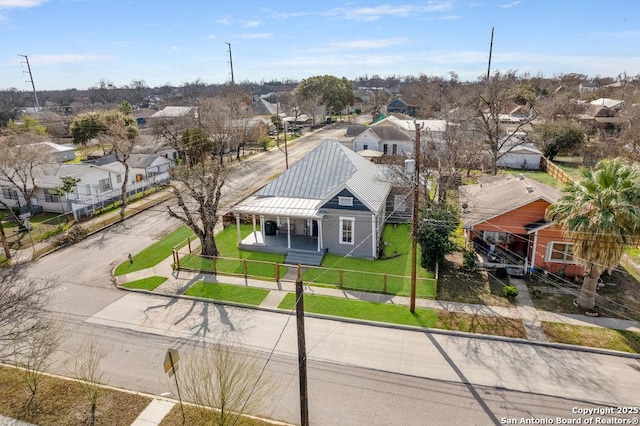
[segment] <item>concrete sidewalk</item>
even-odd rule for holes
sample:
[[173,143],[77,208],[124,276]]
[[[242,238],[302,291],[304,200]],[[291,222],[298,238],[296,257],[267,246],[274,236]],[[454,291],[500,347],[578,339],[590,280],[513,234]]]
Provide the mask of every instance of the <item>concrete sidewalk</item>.
[[[514,308],[460,303],[427,299],[416,299],[416,307],[427,308],[477,315],[518,319],[522,320],[527,334],[527,339],[533,342],[546,342],[547,340],[540,323],[545,322],[557,322],[574,325],[599,327],[640,332],[640,322],[628,320],[572,314],[555,313],[538,310],[534,306],[525,283],[520,279],[512,279],[512,284],[517,286],[520,292],[516,300],[517,307]],[[171,267],[172,259],[168,258],[154,267],[128,274],[116,277],[117,285],[152,276],[169,277],[164,283],[155,289],[153,293],[171,296],[181,296],[194,282],[202,280],[209,282],[260,288],[271,291],[260,306],[275,309],[286,293],[295,293],[295,282],[287,280],[271,281],[249,278],[182,271],[173,271]],[[396,305],[410,306],[410,297],[313,286],[305,286],[305,293]]]

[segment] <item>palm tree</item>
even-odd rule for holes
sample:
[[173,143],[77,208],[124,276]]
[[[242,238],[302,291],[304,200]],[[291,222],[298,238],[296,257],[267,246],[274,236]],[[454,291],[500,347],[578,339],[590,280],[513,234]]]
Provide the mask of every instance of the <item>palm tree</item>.
[[626,247],[639,241],[638,234],[640,230],[640,169],[623,163],[618,159],[600,161],[593,170],[583,168],[581,181],[568,183],[564,190],[566,194],[546,210],[547,219],[556,221],[573,243],[574,259],[585,266],[585,275],[582,287],[577,301],[578,307],[584,310],[592,309],[595,305],[596,290],[599,277],[606,270],[610,271],[619,264]]

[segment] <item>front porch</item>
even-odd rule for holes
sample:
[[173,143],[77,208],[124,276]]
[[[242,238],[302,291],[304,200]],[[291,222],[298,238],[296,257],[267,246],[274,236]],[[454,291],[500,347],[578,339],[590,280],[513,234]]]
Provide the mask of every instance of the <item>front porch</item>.
[[301,264],[315,266],[319,266],[322,262],[326,250],[317,250],[318,245],[317,238],[313,237],[297,235],[290,235],[289,238],[286,234],[270,235],[264,235],[259,231],[252,232],[239,243],[239,249],[271,253],[286,254],[285,263],[296,265]]
[[300,250],[305,251],[318,252],[318,242],[316,237],[312,237],[301,235],[288,235],[281,232],[276,235],[263,235],[262,231],[257,230],[252,232],[239,243],[239,248],[245,250],[284,254],[288,254],[290,250]]

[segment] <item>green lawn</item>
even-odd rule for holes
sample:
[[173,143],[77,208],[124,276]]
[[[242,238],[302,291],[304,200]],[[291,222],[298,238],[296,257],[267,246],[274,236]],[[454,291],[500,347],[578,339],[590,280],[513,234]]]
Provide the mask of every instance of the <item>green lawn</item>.
[[[339,285],[340,279],[340,269],[360,272],[343,272],[343,287],[346,288],[367,291],[383,292],[383,274],[396,275],[400,277],[387,277],[387,293],[394,294],[410,294],[411,258],[411,241],[409,224],[395,225],[385,225],[383,232],[383,241],[386,256],[382,259],[372,260],[341,256],[330,254],[325,255],[321,266],[333,270],[315,269],[309,269],[303,275],[303,280],[312,284],[314,283],[334,285]],[[418,280],[417,293],[420,297],[434,298],[434,291],[433,272],[419,268],[417,277],[429,280]],[[418,245],[418,259],[420,259],[420,250]]]
[[240,303],[257,306],[264,300],[269,293],[269,290],[242,286],[198,281],[185,292],[186,295],[210,299]]
[[168,279],[165,277],[154,276],[150,277],[125,283],[121,286],[128,289],[141,289],[145,290],[152,291],[162,283]]
[[[243,259],[247,259],[247,275],[255,277],[273,279],[275,278],[275,262],[280,264],[279,268],[281,278],[287,271],[287,267],[282,264],[285,258],[284,254],[256,252],[243,250],[239,250],[237,246],[237,232],[235,226],[231,226],[216,235],[216,243],[221,256],[228,259],[216,259],[214,269],[214,262],[211,258],[206,258],[196,255],[186,255],[180,259],[180,264],[181,268],[185,268],[202,271],[216,271],[222,273],[240,275],[244,274]],[[241,235],[243,239],[253,231],[252,225],[243,224],[241,227]]]
[[[426,309],[416,308],[416,312],[412,314],[407,306],[394,305],[355,300],[350,300],[326,296],[312,295],[305,295],[304,299],[305,311],[321,314],[351,318],[415,326],[426,327],[435,327],[438,318],[437,311],[430,309]],[[292,310],[295,304],[296,298],[294,293],[288,293],[279,306],[280,309]]]
[[[516,319],[450,312],[421,308],[416,308],[414,314],[410,313],[408,306],[396,305],[338,298],[328,296],[312,295],[304,295],[305,311],[314,313],[358,319],[406,325],[459,331],[482,334],[519,338],[526,338],[526,333],[521,321]],[[295,303],[295,294],[289,292],[278,307],[281,309],[292,310]]]
[[185,225],[172,232],[159,241],[146,248],[137,254],[133,256],[133,263],[130,263],[128,260],[120,264],[116,269],[114,275],[118,276],[155,266],[172,254],[172,248],[178,244],[185,245],[188,237],[194,235],[191,229]]

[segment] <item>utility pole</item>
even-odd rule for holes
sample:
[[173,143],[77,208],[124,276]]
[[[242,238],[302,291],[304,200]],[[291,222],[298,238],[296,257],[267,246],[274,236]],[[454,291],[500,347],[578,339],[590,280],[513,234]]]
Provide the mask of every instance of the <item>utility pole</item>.
[[295,284],[296,294],[296,310],[297,328],[298,350],[299,372],[300,402],[301,426],[308,426],[309,422],[307,384],[306,347],[305,338],[304,315],[304,300],[303,283],[300,274],[300,268],[298,265],[298,276]]
[[233,66],[232,57],[231,44],[227,42],[224,43],[227,44],[228,48],[229,60],[230,68],[231,84],[233,85],[235,84]]
[[40,111],[40,107],[34,82],[30,66],[27,55],[22,55],[18,54],[18,56],[25,58],[25,61],[21,63],[26,63],[28,71],[27,71],[29,75],[29,80],[25,81],[28,83],[30,82],[31,84],[35,99],[35,105],[36,111]]
[[491,35],[490,48],[489,55],[488,68],[487,77],[487,81],[488,83],[490,78],[490,74],[492,55],[492,51],[494,35],[494,27],[492,27]]
[[412,220],[412,248],[411,281],[410,304],[410,312],[415,313],[417,277],[417,241],[418,227],[419,205],[419,197],[420,179],[419,175],[420,167],[420,132],[421,128],[417,121],[414,121],[415,129],[414,159],[415,163],[414,174],[413,197]]
[[285,162],[285,166],[287,170],[288,168],[288,159],[287,140],[287,121],[283,120],[284,128],[284,144]]

